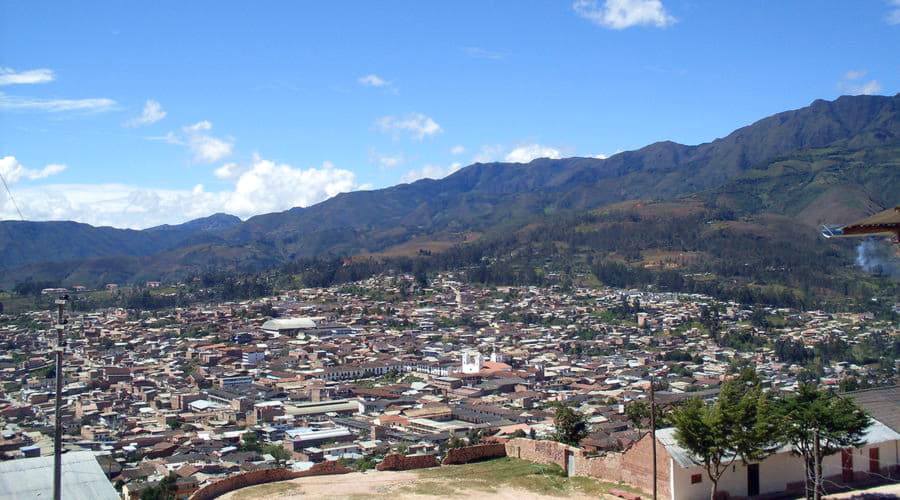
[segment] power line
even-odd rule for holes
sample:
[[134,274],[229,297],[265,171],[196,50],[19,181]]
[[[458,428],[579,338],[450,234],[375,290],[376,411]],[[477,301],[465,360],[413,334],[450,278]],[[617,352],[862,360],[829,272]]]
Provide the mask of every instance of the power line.
[[20,210],[16,202],[2,173],[0,173],[0,177],[7,193],[15,208],[22,221],[26,221]]

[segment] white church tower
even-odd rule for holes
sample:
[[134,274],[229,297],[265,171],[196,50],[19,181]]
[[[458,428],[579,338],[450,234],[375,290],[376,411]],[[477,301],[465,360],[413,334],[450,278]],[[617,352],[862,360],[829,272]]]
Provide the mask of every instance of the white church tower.
[[476,350],[467,350],[462,352],[462,373],[467,374],[472,374],[479,373],[482,368],[484,359],[481,353]]

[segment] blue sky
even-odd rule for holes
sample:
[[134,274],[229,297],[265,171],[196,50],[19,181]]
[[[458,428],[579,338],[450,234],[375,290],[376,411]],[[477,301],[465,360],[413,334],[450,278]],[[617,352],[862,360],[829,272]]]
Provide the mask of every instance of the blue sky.
[[[342,191],[383,187],[425,176],[439,177],[475,161],[527,161],[535,157],[608,155],[663,139],[692,144],[708,141],[773,113],[852,93],[895,94],[900,87],[900,2],[894,0],[758,2],[645,0],[508,1],[434,2],[235,2],[213,1],[105,2],[0,2],[0,167],[26,220],[71,219],[94,224],[141,228],[227,211],[241,217],[312,204]],[[0,220],[20,217],[6,193],[0,190]]]

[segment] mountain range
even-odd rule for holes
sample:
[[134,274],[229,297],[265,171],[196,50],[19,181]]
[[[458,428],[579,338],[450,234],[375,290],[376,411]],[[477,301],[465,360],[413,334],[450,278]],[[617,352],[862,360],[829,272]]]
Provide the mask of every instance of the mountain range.
[[[419,250],[439,251],[546,223],[549,218],[602,213],[611,209],[630,211],[653,217],[700,210],[704,224],[724,222],[732,231],[803,233],[805,245],[820,245],[849,257],[848,246],[815,238],[817,223],[843,223],[900,203],[900,94],[893,96],[844,96],[832,101],[818,100],[806,107],[772,115],[708,143],[690,146],[664,141],[602,159],[591,158],[537,159],[528,163],[474,163],[440,180],[425,179],[383,189],[345,193],[309,207],[255,216],[245,221],[223,213],[177,225],[167,225],[141,230],[127,230],[69,222],[0,221],[0,287],[27,280],[48,281],[63,285],[117,283],[178,279],[209,269],[261,270],[313,256],[381,256],[414,254]],[[665,214],[648,215],[649,205]]]

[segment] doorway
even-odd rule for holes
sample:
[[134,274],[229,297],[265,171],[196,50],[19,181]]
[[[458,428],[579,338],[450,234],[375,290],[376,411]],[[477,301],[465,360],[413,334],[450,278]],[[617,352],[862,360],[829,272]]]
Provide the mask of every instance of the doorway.
[[759,495],[760,491],[759,476],[759,464],[748,464],[747,469],[747,488],[748,496],[751,497]]
[[852,450],[848,449],[841,450],[842,478],[842,482],[848,483],[853,481],[853,459]]

